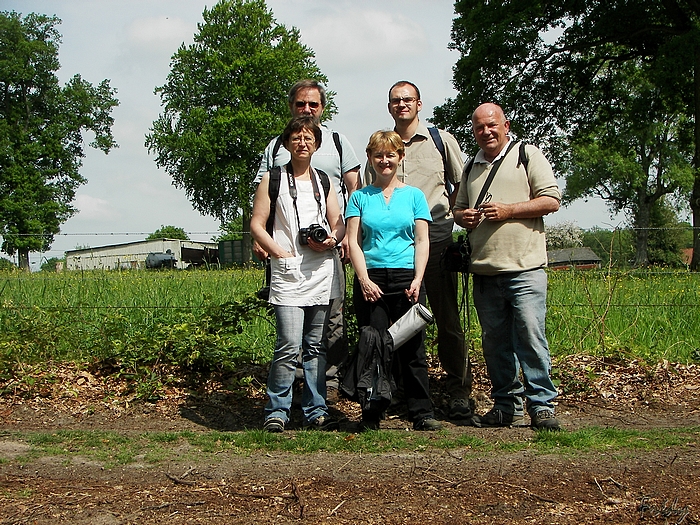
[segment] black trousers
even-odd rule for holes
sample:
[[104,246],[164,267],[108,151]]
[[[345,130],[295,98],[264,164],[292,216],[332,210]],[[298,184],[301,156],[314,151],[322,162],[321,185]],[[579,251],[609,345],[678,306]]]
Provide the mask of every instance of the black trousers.
[[[353,301],[359,328],[368,325],[380,330],[386,330],[413,306],[406,296],[405,291],[413,280],[414,273],[412,269],[388,269],[368,269],[369,279],[379,286],[384,294],[377,302],[373,303],[364,300],[359,281],[355,275],[353,286]],[[396,350],[394,356],[394,370],[398,370],[403,385],[409,416],[412,421],[419,421],[427,417],[433,417],[433,407],[429,393],[428,371],[424,341],[426,334],[422,331]],[[425,304],[425,291],[422,285],[419,300],[420,304]],[[367,414],[363,417],[379,416]]]

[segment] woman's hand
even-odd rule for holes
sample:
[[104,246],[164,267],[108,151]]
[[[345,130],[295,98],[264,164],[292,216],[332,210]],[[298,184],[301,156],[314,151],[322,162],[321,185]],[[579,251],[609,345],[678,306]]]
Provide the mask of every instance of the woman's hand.
[[373,303],[377,301],[382,297],[383,293],[379,286],[372,281],[368,278],[364,279],[359,279],[360,286],[362,290],[364,300]]
[[414,279],[411,283],[410,287],[404,291],[409,301],[413,304],[418,302],[421,285],[421,279]]

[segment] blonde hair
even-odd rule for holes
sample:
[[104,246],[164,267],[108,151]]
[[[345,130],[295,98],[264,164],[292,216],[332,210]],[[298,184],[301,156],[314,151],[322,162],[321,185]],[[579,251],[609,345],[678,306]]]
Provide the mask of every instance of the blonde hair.
[[405,146],[403,141],[396,131],[388,130],[385,131],[377,131],[372,134],[367,145],[366,150],[367,155],[371,156],[372,152],[379,151],[395,151],[403,156],[405,152]]

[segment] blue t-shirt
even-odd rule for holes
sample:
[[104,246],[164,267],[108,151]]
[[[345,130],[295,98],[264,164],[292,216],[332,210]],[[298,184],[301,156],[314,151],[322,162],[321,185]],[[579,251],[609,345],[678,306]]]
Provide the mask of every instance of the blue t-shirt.
[[381,188],[371,185],[356,191],[352,194],[346,210],[346,218],[360,217],[361,221],[362,247],[368,269],[381,268],[394,268],[413,269],[415,252],[415,221],[420,219],[431,222],[431,214],[424,193],[413,186],[404,186],[395,189],[388,204],[385,201]]

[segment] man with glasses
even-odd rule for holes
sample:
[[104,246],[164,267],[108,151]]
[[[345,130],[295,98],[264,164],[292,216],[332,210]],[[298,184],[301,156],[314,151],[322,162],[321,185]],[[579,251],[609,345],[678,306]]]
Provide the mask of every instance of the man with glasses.
[[[448,418],[465,420],[473,416],[470,401],[472,379],[468,353],[459,315],[457,274],[442,270],[440,263],[440,257],[446,246],[452,242],[453,217],[451,209],[461,178],[463,163],[461,150],[455,138],[447,132],[440,130],[437,140],[431,136],[431,131],[417,118],[422,106],[419,88],[409,81],[399,81],[390,88],[388,109],[395,122],[394,130],[400,135],[405,145],[405,157],[398,169],[397,176],[403,182],[421,189],[426,196],[432,217],[429,234],[430,242],[429,260],[425,272],[424,282],[429,304],[436,320],[438,335],[438,355],[442,367],[446,373],[446,386],[449,397],[448,406]],[[368,164],[365,174],[368,185],[375,178],[372,169]],[[442,144],[444,155],[439,148],[438,141]]]
[[[343,135],[321,125],[322,135],[321,144],[312,157],[311,167],[324,171],[330,179],[337,194],[341,212],[344,216],[346,204],[351,193],[358,188],[360,163],[348,139]],[[328,387],[337,389],[337,367],[347,355],[348,351],[343,310],[345,293],[344,288],[345,282],[342,278],[343,292],[340,298],[333,300],[330,307],[325,338],[327,349],[327,367]],[[315,118],[319,126],[326,103],[326,91],[322,84],[314,80],[307,79],[298,82],[290,89],[288,99],[291,116],[309,115]],[[281,144],[280,137],[275,137],[270,142],[264,152],[255,183],[259,183],[265,173],[275,166],[282,166],[289,162],[291,155]],[[260,260],[265,260],[268,254],[254,242],[253,251]],[[341,258],[347,262],[347,238],[339,246]]]
[[[480,148],[459,190],[454,208],[456,222],[471,231],[469,237],[472,249],[471,265],[474,303],[482,329],[482,347],[492,387],[493,408],[482,416],[474,416],[472,422],[479,427],[524,426],[523,396],[532,427],[537,429],[558,430],[560,425],[554,414],[554,400],[558,393],[550,377],[551,361],[545,331],[547,280],[545,270],[547,259],[543,216],[559,210],[561,195],[550,164],[539,149],[533,146],[516,145],[509,133],[510,124],[499,105],[488,103],[478,107],[472,117],[473,133]],[[488,198],[478,202],[488,179]]]

